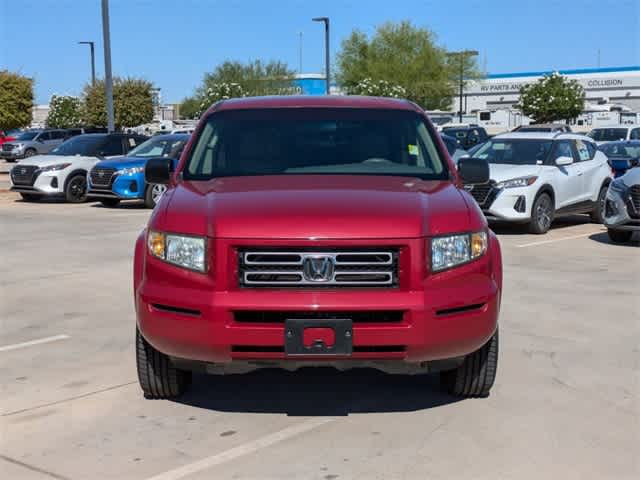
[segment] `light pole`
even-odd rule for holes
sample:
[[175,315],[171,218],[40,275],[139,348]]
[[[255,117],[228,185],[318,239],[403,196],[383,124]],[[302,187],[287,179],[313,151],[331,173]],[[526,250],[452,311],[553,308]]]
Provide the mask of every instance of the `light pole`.
[[[452,52],[448,52],[446,56],[453,57],[458,57],[460,62],[459,79],[459,122],[462,123],[463,98],[464,76],[464,63],[466,58],[479,55],[479,52],[474,50],[462,50],[464,51]],[[466,108],[465,111],[466,114]]]
[[92,41],[79,41],[78,44],[86,44],[90,46],[91,66],[91,71],[92,85],[95,85],[95,61],[94,42]]
[[103,37],[104,51],[105,73],[105,80],[106,102],[108,126],[108,132],[113,132],[115,129],[113,102],[113,83],[111,65],[110,31],[109,22],[109,5],[108,0],[102,0],[102,15]]
[[325,64],[326,86],[326,94],[329,95],[330,93],[330,40],[329,42],[330,34],[330,21],[328,17],[316,17],[311,20],[318,22],[323,22],[325,26]]

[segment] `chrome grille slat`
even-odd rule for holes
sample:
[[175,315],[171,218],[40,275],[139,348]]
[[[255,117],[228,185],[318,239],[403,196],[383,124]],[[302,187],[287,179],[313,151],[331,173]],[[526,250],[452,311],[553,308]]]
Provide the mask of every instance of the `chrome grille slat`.
[[[298,287],[302,288],[345,287],[397,287],[398,277],[398,249],[388,250],[330,250],[326,249],[312,250],[281,249],[267,250],[247,250],[238,251],[239,271],[239,279],[241,287]],[[331,273],[323,280],[311,279],[305,271],[305,262],[317,258],[328,259],[331,263]]]
[[90,172],[90,176],[91,184],[97,186],[110,186],[113,177],[116,172],[116,168],[104,167],[94,167]]

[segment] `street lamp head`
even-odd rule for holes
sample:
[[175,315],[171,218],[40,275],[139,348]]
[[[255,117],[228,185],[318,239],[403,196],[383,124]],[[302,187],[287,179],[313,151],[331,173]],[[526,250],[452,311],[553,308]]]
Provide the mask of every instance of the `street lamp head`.
[[92,41],[79,41],[76,43],[81,44],[87,44],[91,45],[95,43]]
[[329,20],[329,18],[327,17],[315,17],[311,19],[313,20],[311,21],[319,22],[323,22],[327,23]]

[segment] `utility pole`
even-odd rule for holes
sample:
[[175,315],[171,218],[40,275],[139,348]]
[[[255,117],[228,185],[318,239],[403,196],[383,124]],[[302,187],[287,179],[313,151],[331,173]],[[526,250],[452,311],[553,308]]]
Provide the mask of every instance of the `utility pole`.
[[[479,55],[479,52],[474,50],[462,50],[464,51],[452,52],[448,52],[447,56],[451,57],[455,57],[459,59],[459,122],[462,123],[463,107],[463,99],[464,77],[464,66],[466,58]],[[465,111],[466,114],[466,108]]]
[[104,52],[105,74],[106,103],[108,126],[108,132],[112,133],[115,129],[113,102],[113,82],[111,64],[110,28],[109,23],[109,0],[102,0],[102,16],[103,36]]
[[92,85],[95,86],[95,61],[94,42],[92,41],[79,41],[78,44],[86,44],[90,46],[91,67],[91,71]]
[[302,67],[303,49],[303,33],[301,30],[299,33],[299,73],[302,74]]
[[325,27],[325,64],[326,86],[326,95],[330,94],[330,36],[330,21],[328,17],[316,17],[311,20],[318,22],[323,22]]
[[601,51],[598,47],[597,54],[597,67],[600,68],[601,66]]

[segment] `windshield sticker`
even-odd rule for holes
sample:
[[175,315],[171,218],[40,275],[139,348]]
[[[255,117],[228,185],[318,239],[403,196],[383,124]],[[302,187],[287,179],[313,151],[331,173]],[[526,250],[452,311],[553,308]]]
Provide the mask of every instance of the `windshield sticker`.
[[136,146],[135,139],[133,138],[129,138],[129,143],[130,147],[134,147]]
[[413,144],[409,144],[408,147],[408,151],[410,155],[418,156],[419,154],[418,146]]

